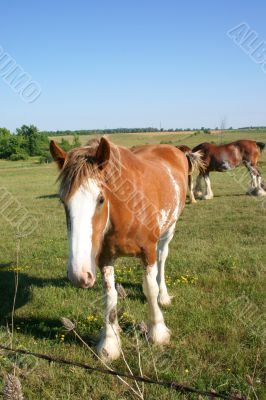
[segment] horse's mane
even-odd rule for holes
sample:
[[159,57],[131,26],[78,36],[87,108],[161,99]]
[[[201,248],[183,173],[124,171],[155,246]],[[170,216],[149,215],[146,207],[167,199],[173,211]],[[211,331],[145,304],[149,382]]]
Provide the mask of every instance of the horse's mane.
[[[58,179],[60,183],[60,196],[65,200],[69,199],[76,190],[81,186],[87,183],[89,178],[94,180],[97,182],[103,182],[103,173],[98,167],[96,156],[97,149],[100,143],[100,139],[92,139],[83,147],[73,149],[68,152],[62,169]],[[110,142],[111,147],[116,147],[111,144]]]

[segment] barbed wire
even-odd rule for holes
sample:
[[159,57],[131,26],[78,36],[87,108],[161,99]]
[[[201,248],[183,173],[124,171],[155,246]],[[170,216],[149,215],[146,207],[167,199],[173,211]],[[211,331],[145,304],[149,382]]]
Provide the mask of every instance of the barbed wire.
[[212,399],[216,398],[228,400],[247,400],[247,397],[243,395],[237,395],[218,393],[214,391],[205,391],[188,386],[172,381],[173,382],[161,381],[156,381],[149,378],[144,377],[137,375],[131,375],[118,371],[114,370],[110,370],[99,367],[93,367],[87,364],[76,361],[69,360],[62,358],[55,357],[48,355],[34,352],[22,349],[16,349],[6,346],[0,344],[0,349],[10,352],[14,353],[28,355],[51,362],[68,365],[75,366],[87,370],[104,374],[109,375],[118,376],[129,379],[149,384],[154,384],[182,393],[193,393],[199,395],[206,396]]

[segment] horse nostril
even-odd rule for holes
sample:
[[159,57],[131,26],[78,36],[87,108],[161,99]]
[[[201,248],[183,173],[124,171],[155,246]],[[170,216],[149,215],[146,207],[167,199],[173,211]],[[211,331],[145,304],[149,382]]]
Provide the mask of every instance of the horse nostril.
[[91,281],[95,280],[94,279],[94,277],[92,273],[91,272],[87,272],[88,276],[88,280]]

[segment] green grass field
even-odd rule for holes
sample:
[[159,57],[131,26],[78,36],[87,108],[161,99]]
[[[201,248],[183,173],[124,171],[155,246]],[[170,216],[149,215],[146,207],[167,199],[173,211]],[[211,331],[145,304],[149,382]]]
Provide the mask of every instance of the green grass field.
[[[170,345],[163,348],[149,347],[144,338],[140,338],[143,374],[148,377],[156,378],[152,357],[156,365],[159,379],[173,380],[205,390],[213,389],[227,393],[238,391],[249,395],[249,399],[266,399],[265,380],[265,348],[266,324],[265,317],[266,201],[245,195],[249,179],[242,167],[235,171],[233,175],[213,173],[211,177],[215,198],[210,201],[200,201],[195,205],[187,205],[177,225],[176,233],[171,243],[166,268],[169,291],[174,297],[172,305],[164,311],[166,322],[173,334]],[[93,343],[102,325],[101,282],[99,274],[94,288],[86,291],[72,287],[65,276],[68,250],[64,211],[57,198],[56,165],[39,165],[35,158],[24,162],[0,161],[1,202],[0,207],[1,239],[0,244],[0,343],[9,345],[11,340],[11,319],[16,269],[19,279],[14,318],[13,346],[84,362],[98,367],[102,364],[71,334],[66,334],[62,328],[60,318],[67,317],[77,322],[77,330],[88,343]],[[3,377],[15,368],[20,378],[26,399],[65,399],[120,400],[137,398],[117,378],[85,372],[77,367],[61,366],[24,356],[14,356],[0,351],[0,393],[3,386]],[[128,295],[126,300],[119,299],[119,317],[123,332],[121,336],[126,359],[133,371],[139,375],[136,340],[131,326],[147,319],[147,306],[141,291],[142,267],[137,259],[121,258],[116,263],[116,277],[118,282],[122,283]],[[242,138],[252,138],[266,142],[266,131],[237,131],[224,133],[224,136],[201,134],[194,136],[190,134],[133,135],[111,135],[110,139],[115,143],[129,146],[144,143],[157,143],[170,141],[174,144],[183,143],[191,146],[204,141],[229,141]],[[32,235],[18,239],[6,211],[3,211],[2,190],[6,190],[29,211],[29,221],[34,217],[39,225]],[[169,399],[199,399],[194,395],[181,395],[153,385],[146,385],[144,395],[146,400]],[[259,167],[266,178],[266,151],[260,156]],[[117,369],[128,372],[122,358],[111,365]],[[254,375],[253,390],[247,382],[247,375]],[[89,137],[81,137],[84,144]],[[8,210],[14,212],[11,205]]]

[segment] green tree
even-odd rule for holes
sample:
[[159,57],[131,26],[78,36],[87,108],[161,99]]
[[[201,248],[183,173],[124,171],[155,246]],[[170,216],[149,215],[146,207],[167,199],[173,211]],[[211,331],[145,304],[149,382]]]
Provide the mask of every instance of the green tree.
[[68,151],[74,148],[82,146],[79,140],[79,136],[76,134],[74,134],[72,144],[66,139],[64,138],[62,138],[59,144],[60,146],[63,150]]
[[71,145],[68,140],[67,140],[64,138],[62,138],[60,143],[59,144],[60,147],[65,151],[69,151],[71,149]]
[[80,137],[76,134],[73,135],[73,139],[72,146],[73,148],[80,147],[81,145],[79,138]]
[[8,145],[9,140],[11,136],[11,132],[9,131],[5,128],[0,128],[0,158],[5,158],[6,150],[6,149]]
[[37,127],[33,125],[27,126],[28,125],[24,125],[16,130],[17,136],[22,137],[23,137],[24,141],[23,147],[26,152],[30,156],[35,156],[42,155],[44,151],[48,150],[49,144],[48,136],[42,133],[38,132],[38,131]]
[[4,128],[0,128],[0,139],[7,138],[11,136],[11,132],[7,129],[3,127]]
[[37,127],[33,125],[28,126],[24,124],[21,128],[17,128],[16,132],[18,136],[20,136],[24,138],[24,144],[23,146],[26,152],[31,156],[39,155],[40,154],[40,150],[38,140],[38,131]]
[[10,135],[10,136],[0,139],[0,158],[15,160],[21,159],[25,159],[29,156],[28,155],[24,148],[24,139],[22,136],[14,135]]

